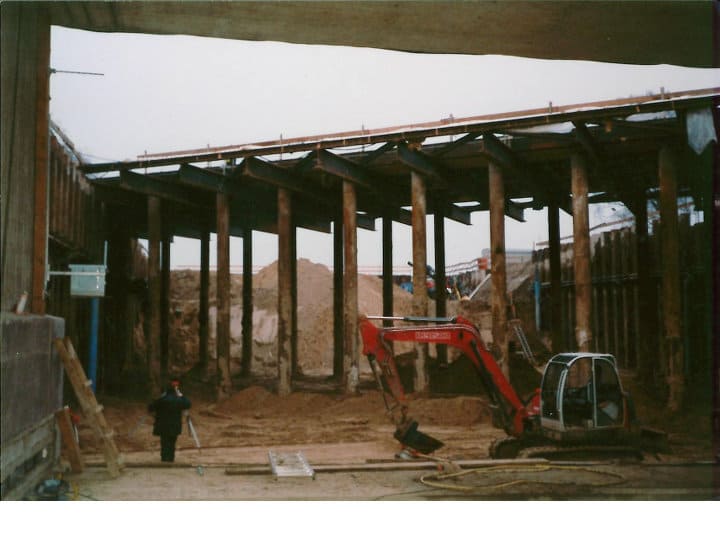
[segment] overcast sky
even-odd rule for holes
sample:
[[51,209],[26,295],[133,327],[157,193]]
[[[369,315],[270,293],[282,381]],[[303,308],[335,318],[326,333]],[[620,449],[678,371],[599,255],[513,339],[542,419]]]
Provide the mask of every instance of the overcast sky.
[[[461,117],[574,103],[642,95],[664,89],[672,92],[720,86],[720,70],[667,66],[637,66],[571,61],[552,61],[496,56],[412,54],[364,48],[296,45],[270,42],[251,42],[193,37],[94,33],[53,27],[51,65],[54,69],[105,73],[101,77],[56,73],[51,76],[51,117],[62,127],[88,161],[129,160],[141,154],[211,146],[221,146],[290,137],[432,121],[451,115]],[[475,259],[489,244],[488,214],[474,213],[471,227],[446,220],[447,264]],[[506,247],[526,249],[547,238],[546,213],[527,210],[525,223],[506,220]],[[299,229],[298,256],[332,265],[332,236]],[[361,266],[381,265],[381,233],[379,219],[376,232],[359,230],[358,261]],[[191,239],[176,238],[172,248],[172,266],[199,264],[199,243]],[[277,259],[277,237],[257,232],[254,238],[254,265],[266,265]],[[405,265],[412,259],[410,227],[394,224],[394,265]],[[242,264],[242,239],[231,239],[231,264]],[[432,221],[428,219],[428,259],[433,264]],[[562,213],[561,228],[563,235],[571,233],[571,219]],[[596,213],[590,224],[600,221]]]

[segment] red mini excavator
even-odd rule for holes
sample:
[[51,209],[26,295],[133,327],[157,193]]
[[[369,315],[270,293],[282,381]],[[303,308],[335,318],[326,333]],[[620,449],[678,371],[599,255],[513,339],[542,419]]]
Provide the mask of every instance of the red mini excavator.
[[[476,327],[465,318],[389,317],[370,317],[361,315],[359,327],[363,342],[363,352],[367,357],[382,391],[386,407],[396,425],[395,438],[407,448],[422,454],[429,454],[441,447],[443,443],[419,431],[417,422],[408,417],[408,401],[398,373],[390,344],[395,341],[443,344],[457,348],[471,361],[488,396],[493,413],[493,425],[504,430],[508,437],[494,442],[489,452],[492,458],[508,458],[538,456],[552,456],[578,450],[640,455],[641,436],[656,447],[661,445],[662,433],[639,428],[629,395],[623,391],[614,357],[608,354],[586,353],[565,353],[554,356],[545,367],[540,388],[524,399],[520,398],[484,344]],[[417,326],[378,327],[372,321],[389,319],[422,324]]]

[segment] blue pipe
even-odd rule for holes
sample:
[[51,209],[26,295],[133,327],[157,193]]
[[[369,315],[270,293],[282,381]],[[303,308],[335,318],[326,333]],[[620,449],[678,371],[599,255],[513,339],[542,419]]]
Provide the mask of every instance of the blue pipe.
[[536,331],[540,332],[541,328],[541,284],[539,270],[536,264],[533,285],[534,296],[535,316]]
[[99,329],[99,310],[100,300],[97,296],[90,299],[91,305],[91,317],[90,324],[89,347],[88,372],[88,377],[92,384],[92,389],[94,393],[96,392],[97,370],[98,335]]

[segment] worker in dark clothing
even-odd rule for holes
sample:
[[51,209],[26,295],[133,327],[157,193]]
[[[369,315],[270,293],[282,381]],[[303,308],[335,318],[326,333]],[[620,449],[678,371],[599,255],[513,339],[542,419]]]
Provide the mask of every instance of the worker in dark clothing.
[[166,462],[174,462],[176,440],[182,429],[182,419],[183,411],[191,407],[191,401],[181,393],[179,381],[173,380],[165,389],[162,395],[148,405],[148,411],[155,414],[155,420],[153,428],[153,434],[159,436],[161,441],[161,461]]

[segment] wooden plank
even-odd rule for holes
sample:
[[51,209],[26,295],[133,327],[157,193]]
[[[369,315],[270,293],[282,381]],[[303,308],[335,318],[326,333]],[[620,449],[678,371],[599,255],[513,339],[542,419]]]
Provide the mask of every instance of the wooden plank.
[[630,338],[630,325],[631,321],[628,296],[630,284],[627,277],[630,273],[629,258],[628,253],[630,237],[630,232],[624,229],[621,233],[621,270],[624,277],[621,289],[622,330],[623,347],[622,360],[623,367],[627,367],[631,361],[630,347],[631,349]]
[[[610,326],[611,320],[610,299],[610,295],[609,285],[606,280],[603,284],[603,331],[604,351],[609,352],[611,348],[611,333]],[[602,256],[603,276],[607,279],[610,274],[609,256],[610,244],[610,233],[602,233]]]
[[70,464],[72,473],[82,473],[84,466],[82,457],[72,424],[69,408],[66,406],[55,413],[57,423],[61,436],[64,451],[66,451],[66,455]]
[[[396,471],[437,470],[445,463],[468,468],[477,467],[518,466],[538,465],[549,464],[546,459],[496,459],[492,460],[478,459],[445,461],[439,460],[395,461],[371,462],[352,464],[341,464],[313,465],[313,470],[317,473],[333,473],[363,471]],[[225,469],[225,475],[248,475],[271,474],[271,467],[262,465],[252,465],[248,466],[230,466]]]
[[61,184],[60,188],[59,209],[59,224],[58,233],[65,241],[69,240],[69,226],[68,222],[70,205],[69,198],[69,168],[67,164],[67,159],[63,156],[61,157],[60,170],[60,180]]
[[87,196],[82,187],[81,182],[83,176],[81,171],[77,170],[77,177],[76,181],[78,186],[79,215],[76,221],[78,228],[78,239],[77,246],[82,249],[86,249],[87,243],[86,239],[87,219],[88,215],[87,202],[86,200]]
[[72,164],[71,169],[71,182],[73,190],[73,217],[71,221],[73,229],[73,236],[72,243],[74,247],[79,247],[81,242],[81,228],[82,220],[81,197],[81,190],[79,182],[80,172],[78,168],[75,164]]
[[621,275],[621,268],[619,262],[620,247],[619,238],[619,230],[611,231],[611,271],[613,282],[611,283],[612,293],[612,310],[613,338],[614,346],[612,352],[615,357],[622,363],[622,345],[620,327],[622,320],[620,316],[619,291],[618,279]]
[[653,328],[655,320],[653,313],[653,287],[650,275],[650,259],[651,255],[648,231],[647,200],[644,192],[638,192],[634,198],[633,205],[633,213],[635,217],[635,262],[637,266],[637,284],[635,290],[637,326],[636,332],[637,348],[637,372],[640,382],[646,384],[650,381],[652,374],[652,354],[653,348],[651,335],[655,332]]
[[50,177],[49,212],[50,222],[49,233],[56,236],[58,232],[58,217],[59,211],[58,207],[59,187],[60,183],[59,178],[59,145],[55,136],[52,135],[50,141]]

